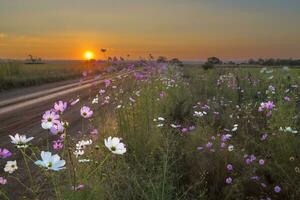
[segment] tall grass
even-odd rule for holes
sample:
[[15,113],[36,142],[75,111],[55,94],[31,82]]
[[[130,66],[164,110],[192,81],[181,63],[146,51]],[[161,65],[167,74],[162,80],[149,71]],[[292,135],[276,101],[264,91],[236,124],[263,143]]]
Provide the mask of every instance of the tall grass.
[[36,85],[63,80],[69,79],[77,77],[80,77],[81,72],[85,70],[84,64],[77,63],[73,64],[43,64],[39,65],[33,64],[23,64],[14,60],[13,62],[0,62],[0,91],[20,87],[24,87]]
[[[88,146],[84,158],[90,161],[82,164],[73,156],[67,156],[66,149],[59,152],[67,162],[67,169],[57,174],[58,187],[48,195],[49,199],[136,199],[156,200],[221,199],[285,199],[298,200],[300,193],[300,151],[298,145],[300,141],[298,133],[283,131],[279,127],[290,127],[294,130],[300,130],[299,111],[300,102],[298,89],[300,72],[295,69],[288,71],[279,68],[273,71],[263,72],[258,69],[219,69],[203,70],[194,66],[181,68],[157,66],[153,69],[143,68],[147,76],[135,79],[134,73],[113,80],[113,86],[107,87],[104,95],[97,95],[98,103],[88,103],[94,112],[94,117],[88,120],[84,118],[81,139],[93,139],[93,146]],[[124,155],[111,154],[103,144],[103,139],[109,136],[121,137],[128,149]],[[274,101],[275,107],[270,116],[258,111],[258,107],[265,101]],[[77,138],[69,138],[69,150],[73,152]],[[75,191],[70,189],[73,185],[84,184],[84,189]],[[94,128],[99,129],[99,135],[90,135],[89,131]],[[203,113],[195,117],[195,111]],[[285,99],[288,95],[290,100]]]

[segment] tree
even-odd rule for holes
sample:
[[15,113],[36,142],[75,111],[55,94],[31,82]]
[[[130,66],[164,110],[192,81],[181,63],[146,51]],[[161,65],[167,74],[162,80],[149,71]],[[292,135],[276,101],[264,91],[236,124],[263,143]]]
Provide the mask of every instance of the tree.
[[166,63],[167,62],[167,58],[163,56],[159,56],[157,60],[158,63]]
[[174,58],[170,60],[169,63],[175,65],[181,66],[182,68],[183,65],[182,60],[181,62],[178,58]]
[[222,62],[219,58],[212,56],[214,57],[210,57],[207,59],[207,63],[214,64],[212,65],[217,64],[222,64]]

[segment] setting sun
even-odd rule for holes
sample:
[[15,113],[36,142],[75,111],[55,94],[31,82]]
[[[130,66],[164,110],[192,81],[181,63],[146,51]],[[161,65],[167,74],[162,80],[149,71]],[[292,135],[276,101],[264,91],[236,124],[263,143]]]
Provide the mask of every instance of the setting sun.
[[94,56],[93,52],[89,51],[88,51],[86,52],[85,52],[84,56],[86,60],[90,60],[94,58]]

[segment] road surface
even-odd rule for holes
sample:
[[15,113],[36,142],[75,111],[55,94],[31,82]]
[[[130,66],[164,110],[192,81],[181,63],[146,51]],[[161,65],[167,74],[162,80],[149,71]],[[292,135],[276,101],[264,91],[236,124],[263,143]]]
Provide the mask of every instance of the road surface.
[[13,96],[13,92],[0,96],[0,147],[11,147],[10,140],[8,136],[17,133],[35,137],[34,144],[40,143],[42,139],[44,141],[48,132],[41,128],[41,120],[43,113],[53,107],[55,101],[61,100],[69,102],[72,99],[76,99],[80,96],[80,102],[74,106],[70,106],[64,115],[64,119],[68,121],[71,125],[67,132],[76,133],[81,129],[80,107],[84,104],[88,104],[88,99],[94,96],[98,92],[99,88],[94,86],[96,85],[103,84],[104,79],[118,75],[114,75],[103,75],[99,80],[91,79],[80,83],[79,80],[74,82],[70,81],[65,84],[60,85],[54,84],[42,89],[32,88],[34,92],[30,93],[30,89],[25,89],[27,95],[19,91],[18,90],[17,95]]

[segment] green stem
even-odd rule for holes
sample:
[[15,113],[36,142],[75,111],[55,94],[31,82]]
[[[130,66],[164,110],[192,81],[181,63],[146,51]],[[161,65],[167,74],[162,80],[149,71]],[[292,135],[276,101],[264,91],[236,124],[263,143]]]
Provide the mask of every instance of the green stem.
[[9,197],[5,194],[6,193],[1,190],[0,191],[0,196],[3,196],[6,200],[10,200]]
[[52,182],[52,183],[54,187],[55,192],[57,200],[60,200],[61,198],[60,192],[58,188],[58,186],[55,179],[54,175],[51,173],[50,175]]
[[27,155],[26,154],[24,150],[20,150],[23,156],[23,157],[27,171],[29,177],[32,190],[34,190],[33,187],[34,183],[33,185],[33,180],[31,172],[29,167],[28,162],[26,158]]
[[32,189],[28,187],[24,184],[16,177],[12,176],[8,176],[8,178],[13,178],[14,179],[25,188],[34,194],[35,193]]
[[109,154],[107,154],[103,161],[99,164],[98,164],[94,170],[93,170],[86,176],[86,180],[88,180],[92,174],[93,175],[97,170],[97,169],[103,165],[109,156]]

